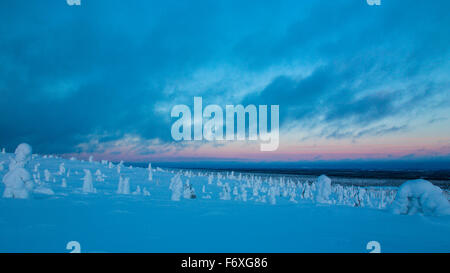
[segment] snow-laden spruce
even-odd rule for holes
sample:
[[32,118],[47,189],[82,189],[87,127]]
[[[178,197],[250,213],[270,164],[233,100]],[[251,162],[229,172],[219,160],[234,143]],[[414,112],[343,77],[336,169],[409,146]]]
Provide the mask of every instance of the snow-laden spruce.
[[33,173],[34,172],[36,173],[39,172],[40,163],[38,163],[34,165]]
[[119,182],[117,192],[119,194],[130,194],[130,188],[129,179],[128,177],[124,178],[123,179],[121,175],[119,178]]
[[182,194],[183,184],[179,174],[177,174],[171,178],[171,182],[169,186],[169,188],[172,192],[171,199],[173,201],[180,201],[181,196]]
[[241,193],[240,198],[243,202],[247,202],[247,189],[246,191],[245,186],[242,186],[241,189]]
[[83,182],[83,186],[82,189],[83,193],[96,193],[96,190],[93,185],[92,176],[91,171],[87,169],[84,169],[85,176],[82,178]]
[[420,213],[426,215],[438,216],[445,215],[450,215],[450,205],[448,199],[439,187],[426,180],[420,179],[408,181],[401,185],[393,202],[391,208],[392,212],[396,214],[408,214],[410,215]]
[[66,173],[65,164],[63,163],[62,162],[59,166],[59,170],[58,175],[62,176],[63,175]]
[[183,193],[183,197],[186,199],[195,199],[196,197],[195,191],[191,184],[190,185],[189,179],[185,182]]
[[211,173],[208,178],[208,185],[212,185],[213,177],[213,176]]
[[272,205],[275,205],[276,203],[276,196],[278,195],[277,192],[276,187],[274,186],[270,186],[269,190],[268,191],[269,200]]
[[302,193],[302,199],[311,199],[313,196],[311,190],[311,188],[308,182],[305,182],[303,186]]
[[34,185],[32,178],[29,172],[25,169],[25,165],[31,160],[32,151],[32,147],[26,143],[22,143],[16,148],[15,153],[15,158],[11,158],[9,166],[9,171],[5,175],[2,180],[5,185],[5,189],[3,195],[4,198],[14,198],[25,199],[29,197],[30,193],[33,189]]
[[222,190],[222,192],[220,194],[220,199],[225,200],[231,200],[231,190],[228,182],[227,182],[223,185]]
[[46,170],[45,168],[44,173],[45,182],[49,182],[51,177],[51,174],[47,168]]
[[100,182],[104,182],[105,179],[103,179],[107,177],[102,173],[100,169],[97,169],[96,173],[95,171],[96,181]]
[[331,192],[332,194],[331,180],[328,176],[324,175],[322,175],[318,177],[316,184],[316,194],[315,198],[316,202],[321,203],[331,203],[330,198]]
[[151,181],[153,180],[153,172],[151,163],[149,163],[148,166],[148,180]]
[[40,177],[39,173],[36,174],[35,172],[32,176],[33,176],[34,183],[37,184],[41,184]]
[[238,196],[239,195],[237,186],[234,186],[233,190],[233,194],[234,196]]

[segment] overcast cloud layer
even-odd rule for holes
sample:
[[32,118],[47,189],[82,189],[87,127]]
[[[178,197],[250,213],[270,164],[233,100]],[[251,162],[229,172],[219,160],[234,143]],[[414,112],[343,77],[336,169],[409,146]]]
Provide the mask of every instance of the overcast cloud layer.
[[[193,96],[202,96],[204,104],[279,104],[282,130],[281,154],[284,147],[301,147],[305,143],[316,145],[345,141],[350,149],[359,143],[381,143],[397,145],[405,139],[424,151],[421,156],[449,155],[450,147],[450,61],[450,1],[383,1],[380,7],[368,6],[365,0],[313,1],[119,1],[82,0],[80,7],[69,6],[62,1],[2,1],[0,7],[0,145],[12,150],[19,142],[30,142],[37,152],[65,154],[79,152],[116,155],[126,152],[129,159],[160,155],[170,159],[170,152],[182,150],[183,146],[172,141],[170,134],[170,108],[177,103],[192,104]],[[247,158],[237,151],[234,158]],[[206,148],[213,152],[217,147],[210,145]],[[387,155],[397,155],[392,151],[383,151]]]

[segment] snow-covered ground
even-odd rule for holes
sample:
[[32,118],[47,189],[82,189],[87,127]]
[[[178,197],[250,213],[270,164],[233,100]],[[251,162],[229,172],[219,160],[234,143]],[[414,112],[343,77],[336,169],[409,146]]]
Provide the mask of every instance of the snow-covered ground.
[[[381,252],[450,252],[450,215],[435,216],[423,215],[435,210],[408,209],[407,200],[413,200],[413,205],[429,204],[436,207],[434,196],[442,194],[440,201],[445,210],[448,203],[448,194],[421,182],[421,187],[406,186],[402,192],[402,197],[395,210],[390,208],[399,189],[395,187],[359,187],[336,185],[325,176],[309,182],[286,177],[259,176],[248,174],[237,174],[230,172],[210,173],[206,171],[172,170],[132,168],[107,162],[82,161],[35,155],[25,168],[32,175],[35,186],[28,199],[0,198],[0,252],[70,252],[65,247],[70,240],[80,242],[82,252],[369,252],[366,248],[367,242],[374,241],[380,242]],[[15,154],[0,154],[0,180],[8,173],[9,158]],[[430,188],[433,194],[422,194],[419,190]],[[5,185],[0,183],[0,190],[3,195]]]

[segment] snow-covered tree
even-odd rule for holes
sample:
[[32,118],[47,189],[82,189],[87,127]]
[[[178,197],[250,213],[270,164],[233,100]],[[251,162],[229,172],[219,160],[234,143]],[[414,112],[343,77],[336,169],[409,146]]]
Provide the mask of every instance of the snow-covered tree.
[[222,192],[220,194],[220,199],[225,200],[231,200],[231,191],[230,187],[228,183],[227,184],[226,182],[222,188]]
[[450,215],[450,205],[447,198],[439,187],[426,180],[420,179],[412,180],[406,182],[401,185],[393,202],[391,208],[392,212],[396,214],[412,214],[421,213],[425,215],[432,215],[436,216],[443,215]]
[[258,190],[259,186],[258,188],[258,184],[254,184],[252,189],[253,197],[257,197],[259,195]]
[[241,195],[241,200],[245,202],[247,202],[247,190],[244,188],[241,189],[241,193],[240,197]]
[[149,163],[148,166],[148,180],[151,181],[153,180],[153,172],[151,163]]
[[129,179],[128,177],[124,178],[123,179],[120,175],[119,179],[119,183],[117,193],[120,194],[130,194],[130,188]]
[[58,175],[64,175],[66,171],[64,163],[61,163],[59,166],[59,170]]
[[135,188],[137,189],[131,194],[136,195],[140,195],[141,193],[141,189],[139,185]]
[[184,186],[183,195],[184,198],[187,199],[195,199],[196,197],[195,191],[191,184],[190,185],[189,180],[186,180],[186,182]]
[[297,194],[296,193],[295,188],[291,188],[289,192],[289,198],[290,196],[289,200],[290,202],[297,203],[296,198]]
[[116,192],[117,194],[121,194],[123,191],[123,180],[122,176],[119,176],[119,180],[118,187]]
[[233,191],[233,195],[235,196],[239,195],[237,186],[234,186]]
[[179,175],[178,174],[171,178],[171,182],[169,186],[169,188],[172,192],[171,199],[173,201],[180,201],[181,196],[182,194],[183,184],[181,179]]
[[39,173],[34,173],[33,175],[33,179],[35,183],[36,184],[38,185],[42,183],[40,179],[40,173],[38,172]]
[[325,175],[320,175],[322,176],[319,176],[316,183],[315,184],[316,190],[315,201],[319,203],[331,203],[330,200],[330,196],[332,192],[331,183],[331,179]]
[[97,169],[95,173],[96,179],[96,181],[102,182],[104,181],[104,177],[105,177],[100,170],[101,169]]
[[308,182],[305,182],[303,186],[302,199],[311,199],[313,196],[311,190],[311,188]]
[[25,143],[21,143],[16,149],[15,152],[15,159],[12,158],[9,167],[9,171],[5,175],[2,180],[5,185],[5,189],[3,195],[4,198],[16,198],[25,199],[29,197],[29,194],[32,190],[34,186],[30,173],[25,169],[25,165],[31,160],[32,150],[31,146]]
[[82,178],[83,182],[83,188],[82,186],[83,193],[96,193],[96,189],[94,188],[92,179],[92,175],[89,169],[84,169],[85,176]]
[[145,186],[143,189],[143,195],[146,196],[150,196],[150,193],[146,188]]
[[211,185],[213,180],[213,176],[211,173],[208,178],[208,185]]
[[344,200],[344,187],[338,184],[334,186],[333,185],[333,190],[336,196],[336,203],[339,204],[343,204]]
[[49,182],[50,180],[51,174],[48,169],[45,169],[44,172],[44,177],[46,182]]
[[357,206],[361,207],[365,207],[366,203],[367,195],[367,193],[365,189],[361,187],[358,187],[358,190],[356,196],[356,200]]
[[40,163],[36,163],[38,164],[35,164],[33,172],[37,173],[38,172],[39,172]]
[[275,205],[276,203],[276,198],[277,192],[275,186],[270,186],[269,190],[268,191],[269,200],[272,205]]

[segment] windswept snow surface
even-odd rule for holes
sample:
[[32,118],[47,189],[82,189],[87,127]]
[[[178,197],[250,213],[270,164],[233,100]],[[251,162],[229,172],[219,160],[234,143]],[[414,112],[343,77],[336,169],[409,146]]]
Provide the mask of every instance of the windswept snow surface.
[[[325,189],[328,197],[328,181],[317,184],[317,180],[299,181],[292,179],[257,177],[247,174],[216,173],[154,169],[150,181],[148,169],[121,166],[120,170],[108,162],[85,162],[45,156],[35,156],[25,167],[42,190],[33,191],[28,199],[0,199],[0,252],[70,252],[66,248],[67,242],[76,241],[80,243],[82,252],[370,252],[365,248],[369,241],[379,241],[382,252],[450,252],[450,216],[399,215],[391,212],[390,208],[398,189],[394,187],[347,187],[331,183],[331,193],[325,203],[318,203],[316,196]],[[83,191],[85,168],[103,179],[89,179],[95,191]],[[135,194],[117,194],[120,176],[129,179],[129,187]],[[181,192],[181,187],[188,179],[196,198],[185,198]],[[0,181],[7,172],[9,159],[14,154],[0,154],[0,162],[4,161],[4,169],[0,171]],[[168,187],[178,173],[183,183],[173,182],[172,190]],[[45,179],[44,170],[49,170],[49,180]],[[0,189],[2,194],[6,186],[1,182]],[[173,190],[176,196],[179,201],[173,201]],[[63,162],[64,172],[60,167]]]

